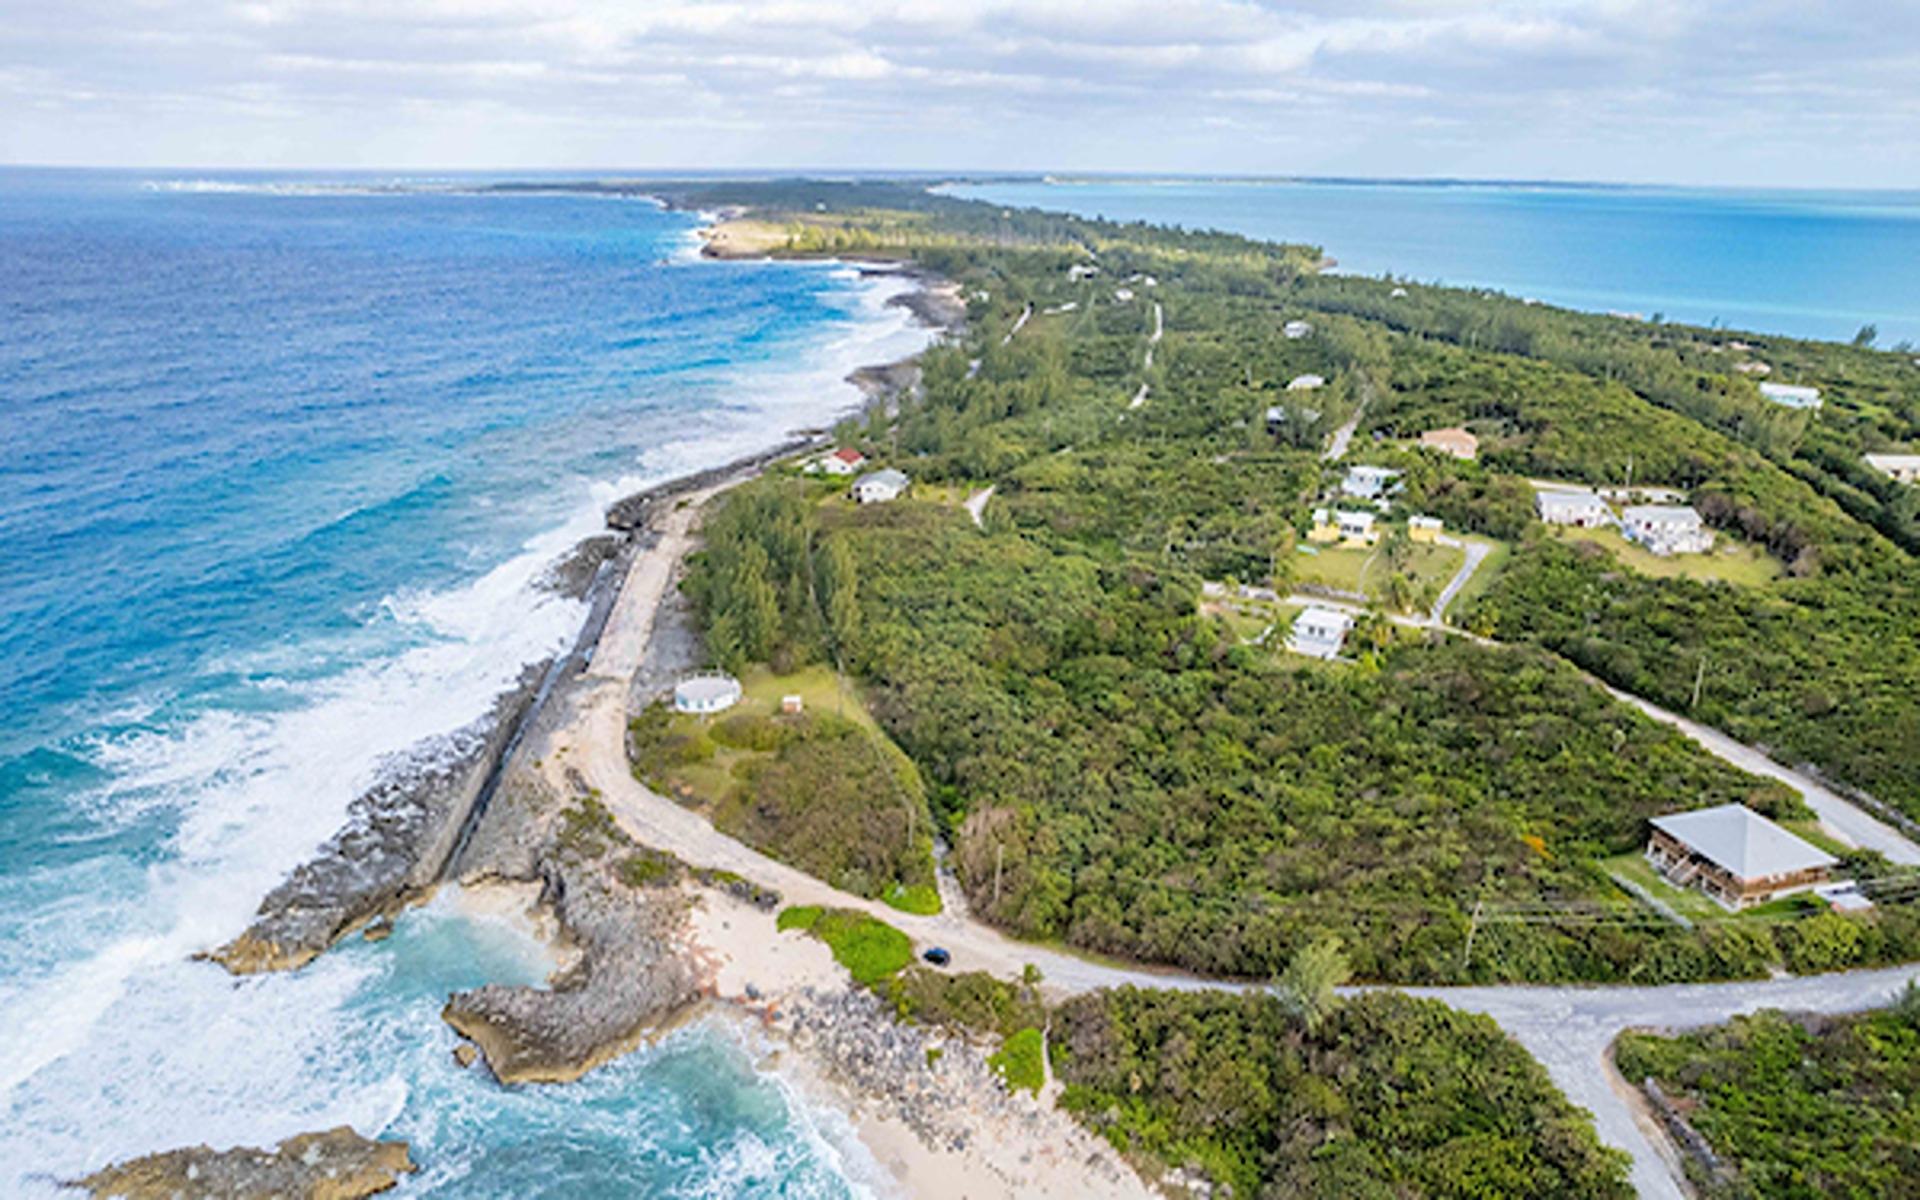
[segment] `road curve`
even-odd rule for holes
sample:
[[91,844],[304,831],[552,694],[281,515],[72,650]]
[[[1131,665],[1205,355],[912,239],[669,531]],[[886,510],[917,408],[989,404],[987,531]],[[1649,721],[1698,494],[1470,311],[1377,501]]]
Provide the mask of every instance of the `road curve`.
[[[657,608],[686,552],[692,548],[702,492],[663,518],[653,544],[636,554],[586,675],[580,681],[565,726],[556,730],[540,768],[564,795],[570,768],[597,790],[621,827],[633,838],[696,865],[723,868],[780,891],[786,903],[829,905],[868,912],[904,930],[921,945],[945,945],[961,966],[1014,978],[1030,963],[1042,970],[1046,991],[1057,996],[1126,985],[1183,990],[1247,990],[1260,984],[1209,978],[1172,970],[1100,962],[1045,946],[1021,943],[955,909],[932,916],[912,915],[838,889],[724,835],[699,815],[655,793],[633,777],[626,755],[629,683],[641,664]],[[1570,1100],[1593,1113],[1600,1138],[1632,1155],[1634,1185],[1648,1200],[1683,1200],[1685,1195],[1662,1154],[1663,1136],[1642,1126],[1625,1088],[1606,1062],[1606,1051],[1620,1031],[1634,1027],[1696,1027],[1769,1006],[1841,1014],[1884,1004],[1920,972],[1911,965],[1803,978],[1642,988],[1501,986],[1398,989],[1489,1016],[1535,1056]],[[1677,725],[1711,751],[1802,790],[1819,786],[1751,750],[1634,697],[1614,692],[1655,718]],[[1906,855],[1920,851],[1888,830]]]

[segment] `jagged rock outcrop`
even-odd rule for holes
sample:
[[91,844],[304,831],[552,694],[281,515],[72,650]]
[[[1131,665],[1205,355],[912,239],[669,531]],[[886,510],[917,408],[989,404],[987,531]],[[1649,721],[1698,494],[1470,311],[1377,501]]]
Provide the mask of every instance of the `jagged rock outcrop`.
[[307,1133],[288,1138],[271,1150],[243,1147],[217,1151],[205,1145],[162,1152],[111,1166],[75,1183],[101,1200],[111,1197],[132,1200],[271,1200],[300,1197],[306,1200],[356,1200],[394,1188],[401,1175],[415,1171],[406,1141],[372,1141],[343,1126],[323,1132]]
[[444,739],[416,748],[411,757],[420,765],[392,764],[387,779],[351,802],[346,823],[319,851],[263,899],[255,921],[239,937],[207,955],[235,974],[296,969],[368,920],[396,912],[428,893],[443,874],[482,795],[537,694],[547,663],[527,668],[515,688],[501,695],[489,715]]
[[503,1083],[570,1081],[632,1048],[650,1031],[668,1022],[699,997],[696,974],[679,947],[687,900],[676,890],[627,887],[610,879],[596,864],[549,865],[547,901],[580,955],[574,967],[546,988],[491,984],[452,996],[442,1012],[447,1023],[478,1045],[494,1075]]

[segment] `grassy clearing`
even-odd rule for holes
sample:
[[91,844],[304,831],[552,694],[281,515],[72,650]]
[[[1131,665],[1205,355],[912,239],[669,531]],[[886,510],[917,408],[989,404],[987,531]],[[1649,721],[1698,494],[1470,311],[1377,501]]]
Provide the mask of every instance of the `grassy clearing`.
[[[725,713],[701,718],[654,705],[629,723],[635,775],[651,787],[707,814],[717,828],[844,890],[878,898],[900,891],[909,911],[938,911],[931,857],[932,820],[917,769],[875,724],[862,703],[829,669],[817,666],[780,675],[758,666],[743,674],[743,701]],[[782,713],[781,702],[789,694],[802,697],[802,713]]]
[[1040,1029],[1028,1025],[1007,1038],[1000,1049],[988,1057],[988,1065],[1011,1090],[1025,1090],[1037,1095],[1045,1083],[1043,1036]]
[[883,900],[893,909],[915,915],[935,915],[942,911],[942,904],[937,888],[929,884],[918,884],[910,886],[896,884],[883,895]]
[[892,976],[910,964],[913,958],[912,943],[906,934],[882,921],[857,911],[807,906],[793,906],[782,911],[776,919],[777,929],[806,931],[828,945],[837,961],[849,971],[855,981],[864,985],[873,985]]
[[1659,556],[1626,539],[1613,529],[1576,529],[1556,526],[1550,528],[1552,535],[1567,541],[1584,541],[1607,550],[1621,564],[1639,574],[1653,578],[1686,578],[1704,582],[1721,582],[1746,587],[1756,587],[1768,584],[1782,573],[1780,563],[1764,551],[1734,539],[1724,532],[1718,532],[1714,549],[1707,554]]
[[1698,891],[1678,888],[1667,882],[1640,853],[1636,851],[1601,860],[1600,865],[1610,874],[1616,874],[1642,886],[1653,896],[1681,915],[1696,920],[1711,920],[1730,916],[1727,911]]
[[[1384,551],[1377,546],[1370,548],[1318,547],[1310,554],[1303,548],[1294,561],[1295,583],[1319,585],[1375,598],[1390,571]],[[1436,590],[1444,586],[1463,562],[1463,553],[1456,548],[1432,544],[1417,544],[1410,547],[1408,567],[1413,576],[1413,588],[1416,593],[1430,586]]]
[[1500,573],[1512,552],[1511,543],[1483,537],[1472,537],[1463,540],[1490,547],[1488,553],[1472,576],[1448,607],[1449,614],[1466,611],[1474,599],[1487,590]]

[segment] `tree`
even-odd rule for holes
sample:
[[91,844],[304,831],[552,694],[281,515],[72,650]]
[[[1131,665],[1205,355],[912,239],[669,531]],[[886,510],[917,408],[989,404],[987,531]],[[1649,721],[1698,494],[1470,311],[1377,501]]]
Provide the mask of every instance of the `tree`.
[[1348,961],[1337,938],[1324,937],[1306,945],[1296,951],[1274,983],[1277,998],[1290,1014],[1300,1020],[1309,1032],[1315,1032],[1340,1003],[1335,990],[1346,981],[1350,972]]
[[859,632],[860,624],[857,569],[845,539],[833,538],[827,541],[820,555],[819,572],[820,600],[836,660],[842,664]]
[[1877,323],[1868,323],[1861,326],[1854,336],[1851,343],[1855,348],[1871,348],[1876,341],[1878,336]]

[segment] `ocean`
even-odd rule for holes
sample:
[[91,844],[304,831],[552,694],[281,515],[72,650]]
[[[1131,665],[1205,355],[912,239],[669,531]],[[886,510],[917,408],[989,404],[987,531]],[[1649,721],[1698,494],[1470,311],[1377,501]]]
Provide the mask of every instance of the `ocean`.
[[1849,340],[1866,324],[1877,325],[1880,346],[1920,341],[1920,288],[1914,287],[1914,267],[1920,263],[1920,192],[1751,190],[1535,184],[1101,178],[1083,181],[993,183],[946,188],[952,195],[1100,217],[1215,229],[1266,239],[1319,244],[1347,272],[1494,289],[1576,309],[1664,316],[1667,320],[1821,339]]
[[297,973],[238,980],[190,957],[243,929],[260,897],[336,828],[352,798],[409,752],[481,715],[520,668],[570,641],[584,610],[539,586],[547,567],[628,490],[735,458],[858,402],[847,371],[914,352],[930,336],[887,298],[905,286],[831,264],[710,263],[694,255],[695,218],[634,199],[387,189],[377,179],[0,170],[0,1146],[0,1195],[38,1195],[110,1161],[183,1144],[258,1145],[335,1123],[411,1141],[424,1170],[401,1188],[407,1196],[850,1196],[867,1191],[875,1170],[834,1112],[812,1109],[753,1066],[754,1050],[718,1023],[694,1024],[567,1087],[498,1088],[483,1072],[458,1070],[438,1011],[448,992],[490,980],[538,981],[545,953],[517,924],[441,899],[406,916],[388,941],[348,943]]

